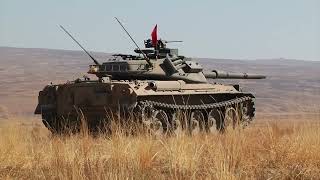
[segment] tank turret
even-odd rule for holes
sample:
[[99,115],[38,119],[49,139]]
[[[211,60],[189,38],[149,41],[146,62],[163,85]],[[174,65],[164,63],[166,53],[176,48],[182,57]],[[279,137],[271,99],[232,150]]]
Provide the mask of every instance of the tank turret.
[[[157,40],[157,45],[153,46],[150,39],[145,41],[145,49],[135,49],[135,52],[139,55],[115,54],[107,61],[101,64],[95,64],[90,66],[88,73],[93,74],[100,78],[105,77],[110,77],[111,79],[122,80],[183,80],[189,83],[207,83],[207,78],[214,79],[262,79],[266,76],[260,75],[253,75],[244,73],[240,74],[236,73],[231,73],[215,70],[210,71],[212,72],[205,72],[200,64],[193,59],[178,55],[178,49],[171,49],[166,47],[167,41],[161,40]],[[143,54],[149,59],[147,60],[141,54]]]
[[157,38],[157,24],[151,34],[151,38],[144,41],[145,49],[141,49],[132,38],[120,21],[118,21],[122,27],[137,47],[134,51],[139,55],[119,54],[115,54],[105,62],[101,64],[90,65],[88,73],[93,74],[100,78],[107,77],[116,80],[182,80],[188,83],[208,83],[207,79],[262,79],[266,77],[262,75],[253,75],[244,73],[240,74],[223,72],[224,71],[213,70],[210,72],[204,72],[203,68],[199,63],[192,59],[179,55],[177,49],[168,48],[166,44],[174,42],[183,42],[181,41],[168,41]]

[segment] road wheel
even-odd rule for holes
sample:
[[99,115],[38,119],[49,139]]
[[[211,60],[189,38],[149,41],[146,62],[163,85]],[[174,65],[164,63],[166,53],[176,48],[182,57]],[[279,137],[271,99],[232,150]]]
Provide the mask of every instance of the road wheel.
[[189,128],[191,134],[198,134],[203,131],[204,131],[205,123],[204,123],[205,121],[203,113],[199,110],[196,110],[192,112],[191,113]]
[[213,133],[214,133],[221,130],[222,127],[221,126],[223,122],[223,117],[221,111],[219,111],[219,110],[215,108],[216,109],[212,109],[208,114],[207,126],[205,127],[207,127],[207,131]]
[[170,116],[170,133],[171,133],[175,135],[181,134],[185,128],[184,119],[186,119],[182,117],[184,117],[182,112],[180,111],[175,111],[177,112],[173,112]]
[[226,130],[230,128],[235,129],[239,124],[239,117],[237,112],[235,108],[231,107],[227,107],[225,113],[225,115],[223,123],[223,130]]
[[156,136],[160,136],[167,133],[168,131],[169,120],[167,115],[165,111],[161,110],[155,110],[153,113],[151,121],[149,125],[150,130],[152,134]]

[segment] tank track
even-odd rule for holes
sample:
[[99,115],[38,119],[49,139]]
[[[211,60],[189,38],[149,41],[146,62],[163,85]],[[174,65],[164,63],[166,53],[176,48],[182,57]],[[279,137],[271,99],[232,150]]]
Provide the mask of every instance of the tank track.
[[[157,115],[157,113],[161,113],[166,117],[161,120],[160,116],[160,121],[165,130],[170,129],[176,129],[174,127],[175,122],[179,121],[180,125],[182,121],[188,121],[186,122],[182,122],[186,124],[184,129],[189,129],[189,131],[193,131],[192,124],[193,113],[198,114],[194,116],[196,124],[198,127],[199,131],[216,131],[214,129],[224,132],[227,127],[231,124],[233,124],[234,129],[237,125],[241,125],[243,127],[247,126],[253,119],[255,111],[253,98],[249,96],[244,96],[225,101],[207,104],[197,105],[185,105],[171,104],[167,103],[148,100],[143,101],[139,102],[137,106],[141,107],[142,114],[148,114],[144,112],[146,108],[149,110],[149,115],[145,115],[141,116],[145,119],[147,125],[152,124],[153,119],[159,119],[152,115],[155,111]],[[174,119],[175,113],[180,112],[186,112],[187,116],[183,116],[187,119],[184,120],[179,120],[175,117]],[[209,119],[209,113],[213,117],[219,117],[215,118],[216,122],[216,126],[212,126],[211,130],[208,123]],[[228,110],[230,114],[230,110],[236,116],[230,121],[230,117],[228,125],[227,124]],[[202,122],[203,125],[201,125],[201,120]],[[244,107],[246,109],[243,111]],[[158,132],[156,133],[161,134],[161,133]],[[210,113],[213,112],[213,114]]]
[[248,96],[244,96],[244,97],[232,99],[231,100],[214,103],[199,105],[181,105],[171,104],[153,101],[148,100],[141,102],[142,104],[149,105],[156,107],[165,108],[175,109],[182,110],[202,110],[214,108],[218,108],[230,106],[245,102],[246,101],[253,101],[253,98],[252,98]]

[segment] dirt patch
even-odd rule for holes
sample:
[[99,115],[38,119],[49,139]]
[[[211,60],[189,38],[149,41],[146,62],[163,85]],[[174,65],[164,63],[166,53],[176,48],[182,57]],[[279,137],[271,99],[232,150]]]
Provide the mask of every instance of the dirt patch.
[[0,119],[8,119],[9,117],[9,112],[7,108],[5,106],[1,105],[0,106]]

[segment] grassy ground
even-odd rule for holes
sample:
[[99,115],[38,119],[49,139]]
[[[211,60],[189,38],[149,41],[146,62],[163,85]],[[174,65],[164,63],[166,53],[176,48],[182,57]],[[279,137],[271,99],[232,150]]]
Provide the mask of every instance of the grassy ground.
[[37,121],[32,121],[28,124],[17,121],[11,121],[7,123],[2,122],[0,128],[0,179],[206,179],[318,179],[320,175],[320,123],[269,123],[264,126],[251,126],[243,130],[236,130],[223,134],[199,135],[190,137],[182,134],[172,137],[154,138],[148,135],[126,136],[119,131],[110,137],[103,136],[94,138],[84,134],[63,137],[53,136]]

